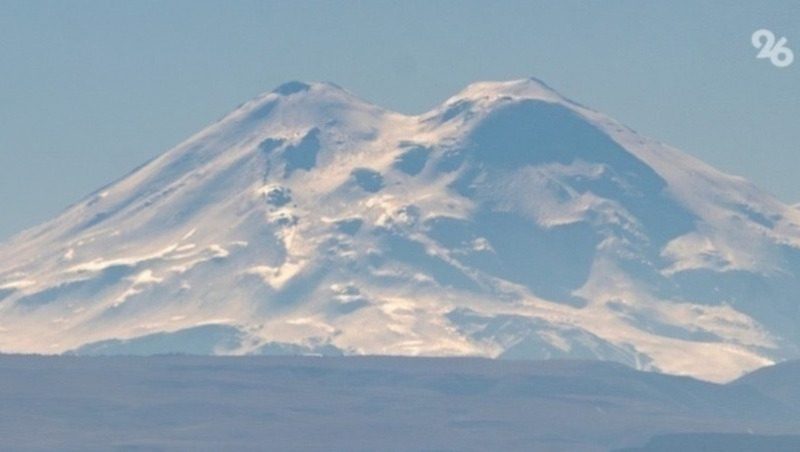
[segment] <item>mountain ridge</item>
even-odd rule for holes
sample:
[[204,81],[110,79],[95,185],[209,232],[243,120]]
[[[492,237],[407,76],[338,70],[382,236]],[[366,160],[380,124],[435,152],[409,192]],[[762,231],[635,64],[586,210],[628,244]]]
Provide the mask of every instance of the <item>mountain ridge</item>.
[[[407,449],[608,451],[639,446],[652,439],[669,447],[646,447],[642,450],[777,450],[775,440],[798,442],[800,437],[773,436],[797,434],[800,417],[797,407],[737,383],[720,385],[684,377],[637,371],[616,363],[592,361],[519,361],[466,358],[341,357],[165,356],[130,357],[40,356],[0,356],[0,365],[5,377],[0,392],[6,402],[0,405],[0,423],[7,429],[0,437],[1,448],[106,450],[109,444],[125,448],[262,449],[267,441],[274,449]],[[98,405],[106,407],[103,419],[93,416]],[[780,380],[797,386],[791,372]],[[338,407],[351,407],[344,415]],[[230,435],[240,427],[242,434]]]

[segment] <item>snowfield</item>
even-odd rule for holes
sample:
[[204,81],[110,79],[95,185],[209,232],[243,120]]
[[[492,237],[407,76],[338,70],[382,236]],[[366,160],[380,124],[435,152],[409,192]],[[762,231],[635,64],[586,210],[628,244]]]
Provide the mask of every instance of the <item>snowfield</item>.
[[171,150],[73,206],[52,221],[22,233],[0,246],[0,351],[22,353],[145,354],[175,352],[228,355],[269,354],[467,356],[536,359],[564,358],[614,360],[637,368],[724,382],[763,365],[800,357],[800,211],[771,197],[741,178],[726,175],[673,148],[642,136],[609,118],[565,98],[537,80],[475,83],[429,112],[411,117],[370,105],[333,84],[291,82],[251,100]]

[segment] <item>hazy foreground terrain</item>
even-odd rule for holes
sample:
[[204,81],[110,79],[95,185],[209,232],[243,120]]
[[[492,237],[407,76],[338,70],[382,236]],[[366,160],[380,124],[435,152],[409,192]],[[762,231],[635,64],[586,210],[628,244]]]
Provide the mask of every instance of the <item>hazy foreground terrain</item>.
[[798,450],[800,437],[764,437],[773,434],[800,434],[800,365],[794,362],[767,368],[724,386],[687,378],[635,371],[619,364],[581,361],[550,361],[544,362],[446,358],[312,357],[209,357],[187,356],[134,357],[55,357],[1,356],[0,365],[0,449],[135,450],[167,449],[218,450],[607,450],[641,446],[655,435],[686,432],[735,432],[745,436],[707,435],[658,437],[647,450],[735,450]]

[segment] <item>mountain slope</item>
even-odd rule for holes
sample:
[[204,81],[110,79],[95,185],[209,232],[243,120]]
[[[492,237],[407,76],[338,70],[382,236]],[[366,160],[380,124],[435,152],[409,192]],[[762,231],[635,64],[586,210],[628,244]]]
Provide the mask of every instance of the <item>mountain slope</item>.
[[22,233],[0,248],[0,350],[8,352],[63,352],[110,353],[138,350],[237,354],[314,353],[501,356],[511,358],[595,358],[715,380],[731,379],[747,370],[799,355],[800,313],[795,295],[800,287],[800,211],[774,200],[741,178],[727,176],[670,147],[642,137],[605,116],[570,101],[536,80],[476,83],[423,116],[407,116],[377,108],[332,84],[290,82],[249,102],[170,151],[72,207],[51,222]]
[[775,400],[779,401],[789,407],[795,407],[800,406],[800,388],[797,383],[800,379],[800,361],[793,360],[758,369],[732,382],[732,384],[747,386],[752,387],[761,393],[770,397]]

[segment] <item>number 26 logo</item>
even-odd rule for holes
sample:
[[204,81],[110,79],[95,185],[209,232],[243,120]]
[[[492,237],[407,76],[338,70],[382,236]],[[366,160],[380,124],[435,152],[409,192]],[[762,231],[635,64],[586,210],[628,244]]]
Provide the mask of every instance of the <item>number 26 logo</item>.
[[756,57],[761,59],[768,58],[774,66],[781,68],[787,67],[792,64],[794,57],[793,51],[785,45],[787,44],[787,38],[781,37],[776,43],[776,36],[772,31],[765,29],[760,29],[753,33],[751,40],[753,46],[760,50]]

